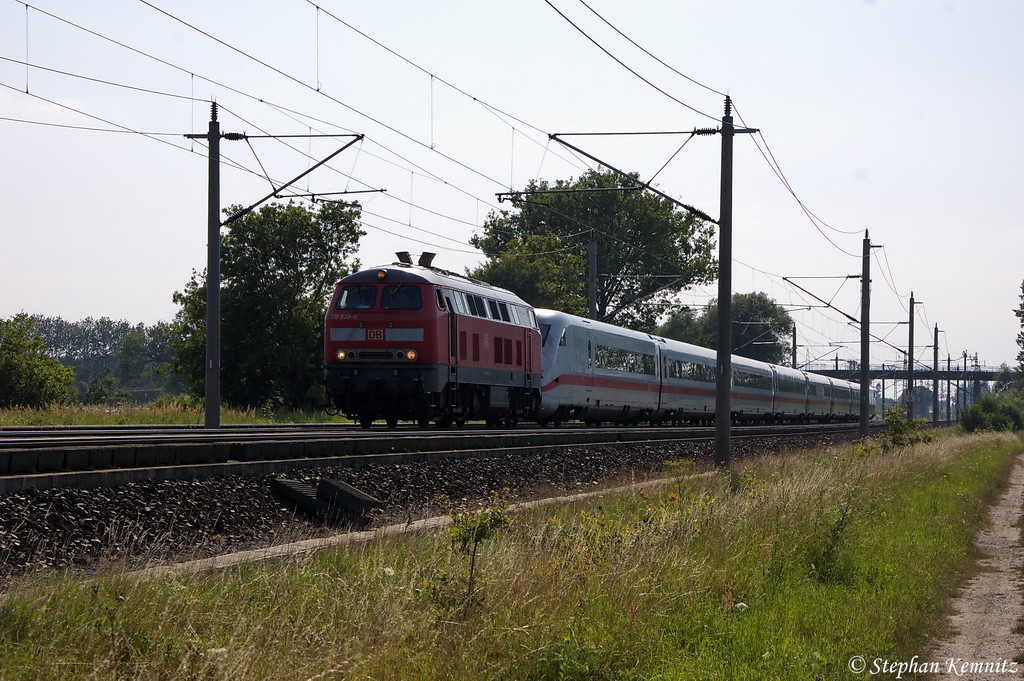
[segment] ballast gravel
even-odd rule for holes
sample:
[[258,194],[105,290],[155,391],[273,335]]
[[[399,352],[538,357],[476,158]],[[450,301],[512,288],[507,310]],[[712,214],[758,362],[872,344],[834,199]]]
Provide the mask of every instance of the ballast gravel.
[[[109,563],[137,567],[168,561],[202,558],[224,553],[333,534],[345,528],[308,517],[271,494],[270,477],[230,476],[181,481],[143,481],[112,488],[26,490],[0,498],[0,582],[28,572],[67,568],[91,571]],[[387,503],[384,511],[374,511],[358,528],[419,518],[486,501],[495,490],[510,502],[594,489],[628,480],[646,480],[664,474],[666,462],[685,459],[707,462],[713,456],[713,441],[662,444],[642,443],[615,446],[575,447],[550,452],[482,458],[450,459],[435,462],[296,470],[286,477],[316,485],[320,479],[335,479],[351,485]],[[848,433],[771,438],[733,439],[733,456],[738,459],[796,449],[825,446],[855,436]]]

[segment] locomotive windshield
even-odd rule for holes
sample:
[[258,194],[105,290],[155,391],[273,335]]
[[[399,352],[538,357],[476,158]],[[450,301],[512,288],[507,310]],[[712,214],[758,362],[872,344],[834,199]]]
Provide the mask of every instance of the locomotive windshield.
[[395,310],[409,310],[420,309],[422,306],[421,289],[416,286],[410,286],[403,284],[385,286],[382,291],[381,304],[382,309]]
[[371,309],[375,306],[377,287],[372,285],[353,284],[345,286],[339,299],[337,305],[337,309],[355,309],[362,310]]

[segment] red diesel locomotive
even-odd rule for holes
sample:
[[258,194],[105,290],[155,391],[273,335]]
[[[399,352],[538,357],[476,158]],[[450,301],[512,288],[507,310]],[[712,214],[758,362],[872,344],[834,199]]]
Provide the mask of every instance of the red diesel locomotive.
[[433,254],[423,253],[416,265],[405,252],[398,254],[399,262],[358,272],[339,281],[325,316],[324,383],[332,406],[368,429],[374,420],[384,419],[390,429],[400,420],[412,420],[424,428],[431,420],[443,427],[483,419],[491,425],[511,425],[522,419],[535,419],[540,407],[541,367],[541,338],[533,307],[509,291],[431,265]]

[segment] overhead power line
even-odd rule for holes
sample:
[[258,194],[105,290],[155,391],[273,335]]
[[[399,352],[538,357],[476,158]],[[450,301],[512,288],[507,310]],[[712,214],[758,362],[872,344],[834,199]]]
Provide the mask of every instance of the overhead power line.
[[653,83],[626,64],[598,42],[579,26],[570,19],[549,0],[544,0],[546,4],[550,7],[569,24],[609,57],[633,75],[666,97],[687,109],[704,117],[714,120],[719,120],[714,116],[706,113],[684,102]]

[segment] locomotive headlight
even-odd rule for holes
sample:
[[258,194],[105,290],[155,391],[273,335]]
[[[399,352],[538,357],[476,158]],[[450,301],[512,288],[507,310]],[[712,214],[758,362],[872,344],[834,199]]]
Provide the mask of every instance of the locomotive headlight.
[[409,361],[415,361],[417,357],[417,352],[414,350],[410,350],[406,352],[406,359]]
[[336,358],[340,361],[344,361],[347,359],[354,359],[355,353],[349,350],[341,349],[336,352]]
[[377,270],[379,271],[375,274],[378,280],[382,280],[386,278],[387,274],[386,270]]

